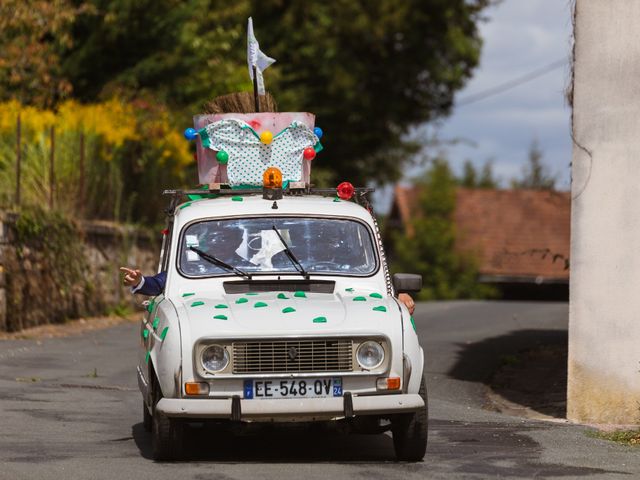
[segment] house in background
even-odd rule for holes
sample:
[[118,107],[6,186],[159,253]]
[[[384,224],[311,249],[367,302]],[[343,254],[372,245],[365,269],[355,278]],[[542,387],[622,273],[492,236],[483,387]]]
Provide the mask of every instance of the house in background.
[[[457,188],[456,193],[456,204],[453,218],[456,231],[456,249],[461,252],[470,252],[477,258],[479,266],[479,281],[493,285],[498,288],[504,298],[557,299],[568,300],[570,236],[570,193],[544,190],[502,190]],[[385,228],[385,240],[390,258],[393,259],[392,231],[404,231],[408,236],[412,235],[411,219],[421,215],[419,204],[419,187],[407,187],[397,186],[391,210]]]

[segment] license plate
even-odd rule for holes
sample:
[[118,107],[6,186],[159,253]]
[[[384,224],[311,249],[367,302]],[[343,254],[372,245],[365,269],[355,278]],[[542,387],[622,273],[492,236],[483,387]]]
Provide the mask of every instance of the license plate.
[[342,397],[342,378],[307,378],[285,379],[244,380],[244,399],[267,399],[298,398],[317,398],[338,397]]

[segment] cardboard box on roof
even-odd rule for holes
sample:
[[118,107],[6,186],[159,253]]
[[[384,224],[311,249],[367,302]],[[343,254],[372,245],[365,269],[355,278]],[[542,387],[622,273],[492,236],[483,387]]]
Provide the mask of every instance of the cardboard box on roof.
[[[211,114],[203,114],[194,116],[194,127],[198,131],[215,122],[232,119],[242,121],[251,126],[258,135],[267,130],[272,132],[274,137],[295,122],[302,124],[313,130],[315,122],[315,115],[305,112],[262,112],[245,114],[239,113]],[[227,173],[227,165],[220,164],[216,158],[216,151],[203,146],[202,142],[199,137],[196,142],[199,183],[203,184],[220,183],[230,183]],[[311,161],[302,159],[302,178],[289,180],[310,182]],[[257,164],[256,169],[264,170],[265,165]]]

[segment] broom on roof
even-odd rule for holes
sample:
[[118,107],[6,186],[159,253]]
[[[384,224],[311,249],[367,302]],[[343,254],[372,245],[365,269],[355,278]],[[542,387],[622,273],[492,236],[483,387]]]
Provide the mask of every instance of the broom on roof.
[[249,92],[239,92],[226,95],[220,96],[209,102],[204,107],[205,113],[209,114],[226,113],[251,113],[263,111],[276,112],[277,106],[272,96],[265,90],[262,72],[276,61],[269,57],[260,50],[259,45],[253,31],[253,26],[252,19],[250,16],[248,20],[247,39],[247,56],[248,60],[249,74],[253,82],[253,98]]

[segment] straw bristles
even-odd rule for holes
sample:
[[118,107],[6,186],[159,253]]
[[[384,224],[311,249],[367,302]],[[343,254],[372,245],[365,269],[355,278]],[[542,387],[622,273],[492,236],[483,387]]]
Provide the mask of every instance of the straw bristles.
[[[238,92],[217,97],[204,105],[204,114],[235,113],[255,113],[255,103],[253,94],[250,92]],[[259,96],[259,100],[260,112],[277,112],[277,105],[274,99],[270,93],[267,91],[265,96]]]

